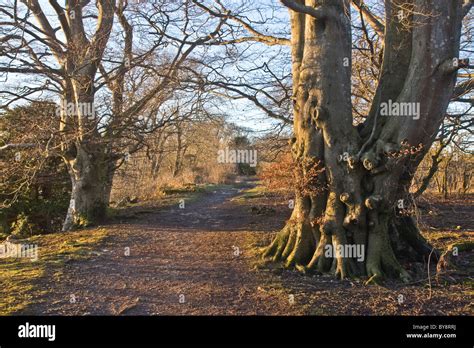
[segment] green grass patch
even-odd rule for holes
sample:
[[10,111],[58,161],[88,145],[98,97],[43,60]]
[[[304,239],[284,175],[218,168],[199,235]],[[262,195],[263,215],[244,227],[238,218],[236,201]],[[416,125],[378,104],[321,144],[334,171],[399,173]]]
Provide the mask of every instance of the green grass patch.
[[167,194],[163,194],[158,198],[146,200],[120,207],[114,206],[108,207],[107,212],[108,218],[112,220],[137,219],[141,214],[152,213],[156,212],[157,210],[169,208],[178,205],[182,199],[187,204],[197,200],[204,195],[220,189],[235,187],[233,185],[221,184],[204,184],[170,189]]
[[233,198],[231,201],[238,203],[245,203],[246,201],[250,201],[255,199],[262,198],[268,195],[269,194],[268,190],[264,186],[259,183],[261,182],[257,182],[257,186],[254,187],[243,191],[241,194]]

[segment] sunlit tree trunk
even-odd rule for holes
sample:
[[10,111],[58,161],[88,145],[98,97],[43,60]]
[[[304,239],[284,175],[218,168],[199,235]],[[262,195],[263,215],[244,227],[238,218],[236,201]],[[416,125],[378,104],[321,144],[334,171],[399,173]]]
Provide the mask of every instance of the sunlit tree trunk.
[[[384,59],[376,93],[369,116],[362,127],[354,127],[351,106],[351,34],[349,1],[341,0],[281,1],[290,8],[291,18],[294,100],[294,137],[292,146],[299,176],[295,207],[291,218],[264,253],[264,257],[304,271],[334,272],[338,277],[367,276],[374,281],[390,276],[407,282],[411,275],[401,266],[404,262],[426,259],[432,249],[424,240],[410,214],[411,199],[408,190],[416,168],[434,140],[449,103],[455,83],[463,12],[463,1],[415,0],[387,1],[384,52]],[[380,116],[380,106],[390,101],[400,103],[420,103],[420,117]],[[363,257],[336,250],[349,250],[348,245],[363,249]]]
[[71,179],[72,187],[70,202],[66,218],[63,225],[64,231],[97,223],[105,217],[110,196],[112,181],[115,165],[113,158],[108,156],[107,147],[102,134],[98,130],[99,123],[98,117],[95,113],[95,78],[113,25],[115,5],[115,0],[100,0],[98,4],[100,23],[94,36],[91,40],[87,40],[82,21],[82,7],[80,3],[72,2],[68,12],[68,17],[70,24],[69,50],[66,54],[63,69],[68,73],[64,81],[62,120],[61,124],[64,131],[72,130],[73,137],[68,137],[64,147],[68,150],[63,157],[66,163]]

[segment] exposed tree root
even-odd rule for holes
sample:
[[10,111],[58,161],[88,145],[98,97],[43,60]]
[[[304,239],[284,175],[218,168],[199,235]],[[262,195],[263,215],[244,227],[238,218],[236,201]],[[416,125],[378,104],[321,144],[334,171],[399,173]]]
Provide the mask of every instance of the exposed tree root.
[[[402,267],[392,245],[390,233],[398,233],[396,237],[400,243],[404,243],[417,253],[424,252],[415,259],[423,259],[427,249],[432,250],[422,236],[418,237],[414,235],[420,232],[411,219],[404,219],[408,224],[409,232],[399,233],[399,225],[391,225],[395,217],[388,214],[375,211],[369,211],[367,216],[368,222],[367,239],[363,245],[364,249],[363,258],[359,260],[353,255],[349,256],[339,254],[334,251],[349,245],[355,246],[352,232],[342,227],[342,222],[339,226],[335,221],[327,222],[322,225],[311,226],[307,221],[297,222],[290,220],[287,224],[277,235],[270,245],[263,251],[263,258],[271,262],[281,262],[285,268],[296,269],[304,273],[326,273],[330,272],[340,279],[360,277],[369,277],[369,283],[379,283],[388,277],[398,279],[406,283],[410,282],[412,278],[408,272]],[[319,241],[314,237],[319,235]],[[316,227],[318,233],[313,232]]]
[[440,278],[445,275],[451,271],[456,271],[457,267],[455,259],[460,253],[474,250],[474,241],[466,241],[464,242],[451,244],[446,251],[442,253],[437,264],[436,270],[437,272],[436,277],[439,282]]
[[332,259],[325,256],[325,251],[327,247],[332,245],[332,237],[326,233],[322,233],[317,247],[314,253],[312,258],[304,270],[309,271],[316,271],[322,273],[328,272],[331,269]]
[[310,224],[307,222],[293,222],[290,220],[287,224],[277,235],[269,247],[263,252],[263,258],[276,262],[283,261],[285,268],[292,268],[297,266],[306,265],[309,261],[314,251],[314,247],[315,243]]
[[376,211],[371,211],[369,214],[370,225],[368,241],[367,260],[366,264],[367,274],[374,282],[378,282],[386,277],[386,275],[397,278],[407,283],[412,279],[399,263],[395,255],[391,246],[388,231],[388,226],[389,218],[387,214],[380,214]]
[[432,253],[431,259],[435,260],[439,260],[440,255],[439,251],[435,250],[432,252],[433,249],[422,235],[414,220],[412,216],[404,216],[395,218],[393,223],[399,235],[399,239],[404,241],[416,252],[412,252],[407,255],[404,255],[405,257],[414,256],[416,261],[427,261],[430,254]]

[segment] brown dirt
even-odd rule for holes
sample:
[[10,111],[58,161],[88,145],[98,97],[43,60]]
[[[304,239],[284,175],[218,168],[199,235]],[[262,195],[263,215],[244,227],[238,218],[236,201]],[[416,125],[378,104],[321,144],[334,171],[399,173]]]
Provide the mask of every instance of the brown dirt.
[[[66,263],[62,271],[42,279],[38,287],[49,290],[36,298],[23,314],[70,315],[296,315],[304,314],[323,315],[366,315],[473,314],[472,278],[453,284],[437,284],[431,278],[431,291],[427,281],[409,285],[389,284],[385,286],[364,286],[362,281],[338,281],[329,276],[307,276],[277,267],[255,268],[257,259],[256,248],[269,242],[276,231],[283,226],[291,211],[279,196],[265,195],[241,201],[230,200],[243,190],[237,187],[221,187],[189,203],[181,210],[178,205],[138,215],[136,219],[127,222],[105,226],[110,235],[89,260]],[[273,207],[262,214],[256,214],[255,207]],[[472,230],[455,231],[472,238]],[[130,256],[125,256],[126,248],[130,248]],[[472,218],[472,204],[469,209]],[[236,255],[237,247],[241,254]]]

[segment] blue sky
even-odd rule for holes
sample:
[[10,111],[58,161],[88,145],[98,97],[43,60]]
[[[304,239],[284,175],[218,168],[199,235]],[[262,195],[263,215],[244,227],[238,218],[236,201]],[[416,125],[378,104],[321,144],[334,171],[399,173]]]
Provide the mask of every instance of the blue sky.
[[[289,73],[291,69],[291,63],[289,53],[289,47],[270,47],[257,43],[246,44],[238,44],[238,49],[248,56],[244,59],[228,60],[224,73],[231,81],[247,82],[258,86],[260,78],[263,82],[270,76],[257,69],[252,73],[243,74],[239,69],[250,69],[258,67],[267,62],[271,71],[280,72],[282,76]],[[229,9],[244,8],[243,12],[239,9],[239,13],[247,18],[261,23],[255,27],[263,33],[285,37],[289,37],[289,22],[287,9],[276,0],[251,1],[245,0],[237,1],[222,1]],[[214,107],[216,112],[229,114],[229,120],[240,126],[254,130],[258,132],[272,131],[278,122],[270,118],[250,101],[242,100],[222,100],[216,100]],[[28,85],[34,81],[30,76],[26,79],[10,74],[7,80],[3,77],[4,87],[11,88]],[[210,50],[204,48],[196,50],[196,54],[203,56],[211,54],[218,56],[225,57],[227,52],[225,47],[215,47]],[[56,17],[47,0],[39,0],[52,24],[58,25]],[[202,28],[198,27],[201,23],[199,18],[194,25],[199,28],[197,36],[208,32],[215,24],[215,20],[208,23]],[[376,4],[376,10],[380,14],[383,9],[380,2],[368,0],[367,4],[372,6]],[[452,111],[465,109],[465,105],[454,105],[450,107]],[[117,38],[121,37],[122,33],[118,27],[113,34]],[[182,22],[177,24],[171,32],[178,33]],[[472,62],[474,49],[473,46],[467,56]],[[12,3],[14,0],[0,0],[0,3]],[[353,21],[358,23],[358,16],[354,12]],[[141,42],[135,43],[136,49],[140,49]],[[258,12],[254,10],[257,4],[262,10]],[[211,4],[213,0],[202,0],[207,4]],[[91,31],[95,28],[91,25],[86,27]],[[150,6],[142,3],[134,6]],[[111,45],[108,49],[115,49]],[[59,34],[60,39],[64,38]]]

